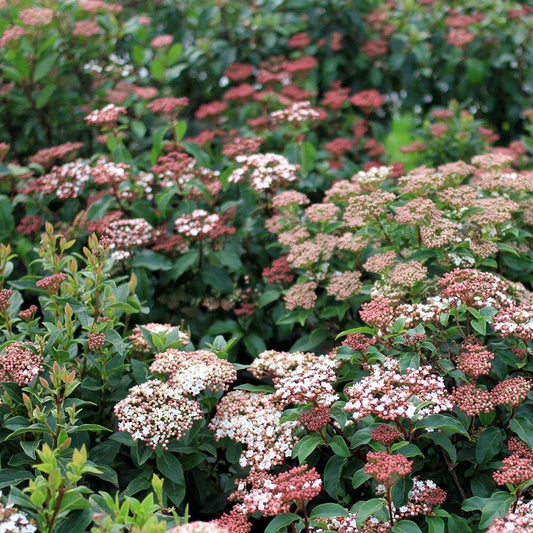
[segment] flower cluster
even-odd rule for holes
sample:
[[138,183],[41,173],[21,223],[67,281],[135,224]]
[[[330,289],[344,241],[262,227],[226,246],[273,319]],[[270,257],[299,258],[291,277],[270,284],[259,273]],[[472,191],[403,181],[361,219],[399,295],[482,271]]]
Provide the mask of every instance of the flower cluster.
[[17,341],[6,346],[0,354],[0,381],[9,382],[14,382],[21,386],[27,385],[32,382],[42,369],[42,364],[43,358],[36,344]]
[[115,405],[114,412],[118,420],[118,430],[129,432],[134,440],[140,440],[154,449],[160,446],[167,448],[171,439],[180,439],[191,429],[195,420],[199,420],[203,418],[202,410],[198,402],[184,396],[179,389],[168,383],[157,380],[151,380],[130,389],[128,396]]
[[493,473],[493,480],[499,485],[503,485],[510,484],[516,486],[520,485],[533,479],[533,451],[527,448],[527,445],[521,445],[508,457],[503,459],[503,464],[497,471]]
[[225,226],[225,218],[215,213],[210,214],[205,209],[196,209],[190,214],[186,214],[182,215],[175,221],[174,225],[177,232],[189,238],[198,240],[207,239],[212,239],[220,236],[226,233],[232,233],[236,230],[234,228]]
[[495,408],[490,393],[484,389],[476,387],[476,383],[472,382],[456,388],[454,390],[450,397],[452,403],[462,411],[470,416],[474,416],[483,413],[489,413]]
[[511,531],[527,533],[533,530],[533,499],[525,503],[523,498],[520,498],[513,510],[509,511],[504,518],[496,517],[492,525],[488,528],[486,533],[507,533]]
[[126,114],[126,108],[117,106],[113,104],[109,104],[101,109],[93,111],[85,117],[85,121],[90,125],[94,125],[103,128],[110,128],[114,127],[119,117]]
[[64,273],[58,273],[46,277],[41,279],[36,282],[36,287],[46,290],[50,294],[57,294],[62,283],[67,279],[67,275]]
[[295,351],[296,352],[282,352],[274,350],[268,350],[259,354],[259,355],[248,368],[249,372],[258,379],[269,377],[271,378],[276,377],[281,378],[288,375],[297,367],[304,364],[311,364],[316,360],[316,356],[312,353],[308,352],[307,353]]
[[494,330],[498,332],[502,337],[515,336],[525,341],[533,339],[533,305],[525,303],[520,305],[511,305],[503,307],[498,312],[493,318],[493,324]]
[[344,390],[349,399],[344,408],[345,411],[351,413],[354,422],[371,414],[386,420],[397,420],[404,418],[415,420],[420,419],[428,415],[452,409],[453,405],[445,388],[443,378],[432,373],[431,367],[423,366],[417,369],[413,368],[408,368],[401,374],[398,362],[388,357],[384,365],[376,364],[371,367],[371,373]]
[[214,431],[216,440],[227,437],[246,445],[247,449],[242,452],[239,462],[241,467],[251,466],[253,470],[264,471],[271,469],[275,465],[282,464],[290,455],[298,439],[293,435],[299,423],[293,421],[280,423],[281,413],[271,396],[239,390],[234,390],[225,395],[217,406],[216,413],[208,426]]
[[91,168],[84,160],[78,159],[76,161],[53,167],[50,172],[39,177],[34,184],[30,184],[30,188],[42,194],[54,194],[61,199],[77,198],[82,190],[84,185],[91,179]]
[[[8,533],[32,533],[37,532],[37,530],[32,519],[28,520],[27,516],[16,508],[13,504],[4,504],[0,502],[0,531]],[[0,497],[3,495],[0,491]]]
[[167,382],[184,394],[196,395],[206,389],[213,391],[227,390],[229,386],[237,377],[236,370],[232,364],[220,358],[212,352],[205,350],[186,352],[175,349],[169,349],[165,352],[156,354],[154,362],[150,366],[151,373],[168,374]]
[[485,347],[474,340],[464,342],[461,352],[457,355],[456,360],[457,368],[461,370],[470,376],[475,378],[489,373],[491,368],[491,362],[494,358],[494,354]]
[[110,241],[111,257],[118,261],[123,261],[131,257],[135,249],[149,244],[153,236],[153,228],[144,218],[137,218],[135,219],[124,219],[112,220],[103,231],[104,235],[108,237]]
[[280,187],[286,184],[297,181],[296,173],[299,169],[298,165],[291,164],[286,158],[280,155],[272,153],[258,154],[237,156],[236,161],[243,166],[235,170],[231,173],[228,179],[229,183],[239,183],[248,178],[251,186],[257,191],[275,191]]
[[[279,474],[275,476],[263,473],[253,473],[244,480],[237,483],[237,490],[230,498],[242,500],[241,507],[247,514],[260,513],[264,516],[275,516],[289,512],[292,503],[296,502],[301,505],[314,498],[320,493],[322,486],[322,481],[319,474],[314,467],[309,469],[307,465],[301,465],[290,470]],[[252,488],[247,488],[248,483]]]
[[397,481],[411,472],[413,462],[400,454],[391,454],[387,452],[375,452],[371,451],[366,456],[367,462],[365,465],[365,474],[369,475],[375,479],[381,484],[390,487]]
[[271,120],[276,124],[281,124],[286,123],[296,125],[316,121],[320,119],[322,115],[318,110],[314,109],[309,101],[301,101],[290,105],[290,106],[283,110],[272,112],[270,116]]
[[284,375],[274,377],[275,392],[272,398],[284,407],[293,404],[310,402],[317,405],[329,407],[339,398],[334,389],[333,385],[336,380],[335,370],[340,366],[340,362],[330,355],[314,356],[301,362]]

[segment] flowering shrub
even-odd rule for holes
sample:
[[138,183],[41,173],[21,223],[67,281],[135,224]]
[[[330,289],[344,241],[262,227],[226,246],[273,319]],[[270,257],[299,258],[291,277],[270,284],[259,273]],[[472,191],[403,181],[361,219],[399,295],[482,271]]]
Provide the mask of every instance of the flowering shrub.
[[62,0],[42,3],[0,0],[0,459],[0,530],[17,531],[296,533],[530,531],[532,527],[533,432],[531,420],[533,315],[532,278],[532,111],[527,109],[531,7],[517,2],[339,2],[146,1]]

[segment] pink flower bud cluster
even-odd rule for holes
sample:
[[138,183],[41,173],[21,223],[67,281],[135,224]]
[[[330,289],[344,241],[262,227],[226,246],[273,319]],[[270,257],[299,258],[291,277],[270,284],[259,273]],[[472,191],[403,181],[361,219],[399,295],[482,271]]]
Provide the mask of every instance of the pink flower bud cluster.
[[159,374],[168,374],[167,382],[184,394],[196,395],[206,389],[213,391],[220,391],[229,389],[229,384],[236,380],[237,374],[233,365],[227,361],[220,358],[215,354],[206,350],[201,350],[190,352],[181,351],[176,349],[169,349],[164,352],[156,354],[154,362],[150,365],[150,371]]
[[5,312],[9,307],[10,303],[9,301],[11,297],[14,293],[14,291],[10,289],[1,289],[0,292],[0,311]]
[[334,297],[338,301],[345,301],[354,295],[359,293],[364,284],[360,281],[361,273],[357,271],[347,271],[340,273],[336,273],[329,278],[329,283],[326,288],[327,294]]
[[285,124],[298,125],[318,121],[323,115],[313,107],[309,101],[301,101],[292,104],[283,110],[275,111],[270,114],[270,118],[274,124]]
[[397,440],[402,437],[400,431],[396,428],[387,424],[382,423],[372,432],[371,437],[374,440],[383,444],[388,448]]
[[299,418],[300,421],[308,431],[320,431],[324,427],[328,425],[331,421],[331,411],[330,407],[326,406],[316,406],[311,409],[302,413]]
[[280,423],[281,412],[271,396],[259,393],[253,393],[241,390],[234,390],[225,395],[217,406],[216,413],[209,425],[210,429],[214,431],[216,440],[226,437],[246,445],[246,449],[242,452],[239,463],[242,468],[250,466],[253,471],[266,471],[277,465],[282,464],[287,458],[291,456],[292,450],[298,440],[294,433],[299,424],[294,421]]
[[430,366],[423,366],[417,369],[413,368],[408,368],[401,374],[398,362],[388,357],[383,365],[379,364],[373,365],[370,369],[371,373],[344,390],[349,399],[343,410],[351,414],[354,422],[368,415],[373,415],[385,420],[398,420],[404,418],[412,420],[418,420],[428,415],[450,410],[453,406],[445,387],[443,377],[433,374]]
[[223,217],[215,213],[209,213],[203,209],[196,209],[190,214],[182,214],[174,223],[176,231],[186,237],[199,240],[206,239],[213,239],[225,233],[233,233],[236,229],[225,226]]
[[9,382],[14,382],[21,386],[30,384],[42,369],[42,364],[43,358],[36,345],[32,343],[26,343],[17,341],[6,346],[0,354],[0,381]]
[[318,223],[325,222],[330,222],[335,221],[340,211],[339,207],[332,203],[326,203],[320,203],[311,205],[305,209],[305,215],[310,222]]
[[171,439],[180,439],[191,429],[195,420],[201,420],[203,416],[202,410],[198,402],[184,396],[180,390],[171,384],[156,380],[151,380],[130,389],[128,396],[115,405],[114,412],[119,421],[118,430],[129,432],[134,440],[140,440],[154,449],[160,446],[166,449]]
[[[190,343],[190,339],[186,333],[180,330],[177,326],[172,326],[171,324],[151,323],[146,324],[141,326],[151,333],[170,335],[168,334],[178,331],[180,342],[185,346]],[[132,342],[131,350],[135,353],[142,354],[147,354],[151,353],[151,350],[139,327],[135,327],[128,339]]]
[[478,344],[474,339],[463,344],[461,352],[457,355],[456,360],[457,368],[472,377],[476,378],[480,376],[489,374],[491,367],[491,362],[494,358],[494,354],[488,350],[485,346]]
[[515,336],[525,341],[533,339],[533,305],[525,303],[521,305],[512,305],[502,307],[499,311],[493,318],[493,324],[494,330],[498,332],[502,337]]
[[233,171],[227,180],[231,183],[239,183],[247,179],[252,187],[258,192],[265,191],[275,191],[284,185],[294,182],[298,180],[296,173],[299,169],[299,165],[292,164],[284,157],[280,155],[272,153],[258,154],[237,156],[236,161],[242,165],[242,167]]
[[511,408],[515,408],[525,401],[529,392],[533,386],[533,380],[528,380],[521,376],[509,378],[498,383],[491,391],[491,397],[494,405],[505,405]]
[[180,111],[189,105],[189,98],[185,97],[176,98],[174,97],[157,98],[147,106],[149,110],[155,113],[160,114],[171,115],[175,113]]
[[42,26],[50,24],[54,16],[54,9],[37,7],[35,8],[31,8],[25,9],[19,13],[19,17],[21,21],[25,24],[29,26]]
[[53,167],[49,173],[43,175],[36,179],[34,183],[29,184],[29,190],[33,190],[39,193],[48,195],[54,194],[61,199],[77,198],[84,186],[91,178],[91,167],[81,158],[76,161]]
[[117,261],[123,261],[131,257],[135,249],[146,245],[151,242],[153,235],[153,228],[144,218],[137,218],[135,219],[120,219],[111,221],[104,230],[104,233],[110,240],[111,257]]
[[499,485],[503,485],[510,484],[516,486],[533,479],[533,451],[527,448],[527,445],[524,444],[508,457],[503,459],[503,465],[497,471],[493,473],[493,480]]
[[471,307],[480,308],[487,306],[491,306],[497,309],[513,303],[513,301],[510,297],[511,287],[510,283],[494,274],[474,269],[457,269],[446,273],[436,282],[441,289],[441,296],[448,299],[452,305],[459,306],[462,302]]
[[418,282],[426,279],[427,273],[427,268],[417,261],[413,260],[397,264],[391,272],[390,275],[390,281],[394,284],[406,287],[412,287]]
[[496,517],[492,525],[487,529],[486,533],[507,533],[511,531],[519,533],[528,533],[533,531],[533,499],[525,503],[523,497],[518,500],[518,501],[515,509],[509,512],[504,518]]
[[36,287],[41,288],[45,290],[51,294],[57,294],[62,283],[67,279],[67,275],[64,273],[57,273],[59,274],[54,274],[41,279],[36,282]]
[[79,142],[68,142],[63,144],[46,148],[40,150],[29,158],[30,162],[41,164],[46,169],[50,168],[57,160],[66,158],[77,152],[81,148],[83,147],[83,143]]
[[395,193],[380,191],[376,191],[366,195],[361,195],[349,198],[347,207],[344,214],[343,219],[349,228],[359,228],[364,226],[372,219],[376,219],[387,210],[388,206],[396,199]]
[[93,111],[84,118],[89,125],[94,125],[103,128],[103,127],[110,128],[114,127],[119,117],[126,114],[126,108],[117,106],[113,104],[109,104],[101,109]]
[[367,454],[367,462],[365,466],[365,474],[369,475],[383,485],[390,487],[397,481],[411,472],[413,462],[400,454],[391,454],[387,452],[376,452],[372,451]]
[[450,397],[452,403],[462,411],[470,416],[474,416],[483,413],[489,413],[495,408],[490,393],[484,389],[478,388],[474,382],[472,382],[455,388]]
[[311,281],[295,285],[288,290],[284,297],[285,305],[288,310],[292,310],[301,307],[304,309],[313,309],[317,298],[315,291],[317,287],[317,283]]
[[[322,486],[322,481],[319,474],[314,467],[309,469],[306,464],[292,468],[290,471],[283,472],[275,476],[263,473],[253,473],[244,480],[240,481],[236,492],[229,498],[242,500],[241,507],[247,514],[260,513],[264,516],[276,516],[289,512],[292,504],[296,503],[301,506],[307,501],[311,500],[320,494]],[[252,485],[248,490],[247,485]]]

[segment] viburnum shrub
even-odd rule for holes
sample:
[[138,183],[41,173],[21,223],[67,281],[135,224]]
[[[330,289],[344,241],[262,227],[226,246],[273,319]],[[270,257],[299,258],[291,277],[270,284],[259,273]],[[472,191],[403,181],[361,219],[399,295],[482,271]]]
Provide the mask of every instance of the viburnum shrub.
[[526,4],[488,0],[406,2],[295,0],[261,2],[221,1],[0,0],[0,531],[183,532],[237,533],[472,532],[532,531],[533,470],[532,387],[533,296],[532,110],[528,108],[532,9]]

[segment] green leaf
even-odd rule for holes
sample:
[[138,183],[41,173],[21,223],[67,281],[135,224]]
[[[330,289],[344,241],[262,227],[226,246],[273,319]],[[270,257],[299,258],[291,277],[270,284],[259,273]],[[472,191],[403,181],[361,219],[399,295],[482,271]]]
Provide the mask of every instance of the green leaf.
[[258,301],[258,308],[262,308],[279,299],[281,295],[281,291],[276,289],[274,290],[268,290],[264,292],[261,296]]
[[258,355],[267,349],[264,339],[260,336],[252,332],[250,332],[242,339],[249,353],[254,357]]
[[472,319],[470,323],[471,323],[472,328],[481,335],[486,335],[486,330],[487,324],[485,320],[481,319]]
[[35,478],[31,472],[23,470],[17,470],[6,468],[2,468],[0,471],[0,488],[16,486],[23,481]]
[[506,434],[504,430],[496,427],[488,427],[482,432],[477,441],[475,451],[476,463],[481,464],[488,463],[493,457],[501,451],[502,445],[506,438]]
[[364,483],[370,479],[371,479],[371,476],[365,473],[365,468],[363,467],[358,470],[355,473],[352,479],[352,487],[355,489],[359,487]]
[[323,443],[322,437],[315,435],[307,435],[300,439],[292,451],[292,457],[298,457],[300,464],[303,464],[309,455],[313,453],[315,449]]
[[350,450],[344,440],[340,435],[335,435],[328,443],[334,453],[339,456],[344,457],[350,457],[351,455]]
[[313,168],[316,156],[316,148],[312,144],[308,142],[304,142],[302,145],[302,159],[301,172],[305,177]]
[[451,514],[448,518],[447,529],[448,527],[448,533],[472,533],[472,529],[468,524],[467,520],[455,514]]
[[136,255],[133,262],[133,267],[138,267],[145,268],[151,271],[165,271],[172,270],[173,266],[172,262],[166,257],[151,250],[144,249],[139,252]]
[[436,444],[443,448],[450,458],[454,465],[457,461],[457,452],[450,438],[446,434],[435,432],[422,435],[431,440]]
[[48,75],[58,58],[58,54],[53,53],[47,56],[38,62],[35,69],[34,74],[34,81],[37,82],[41,80]]
[[415,522],[408,520],[401,520],[394,525],[391,531],[394,533],[422,533],[422,531]]
[[340,480],[342,473],[342,471],[347,463],[347,459],[336,455],[329,459],[325,467],[323,479],[324,481],[324,488],[328,494],[333,498],[336,498],[341,484]]
[[445,533],[445,523],[443,519],[439,517],[433,516],[426,516],[426,522],[429,526],[428,533]]
[[183,139],[187,130],[187,123],[184,121],[178,121],[175,126],[174,128],[174,132],[175,142],[178,143]]
[[198,260],[199,252],[195,249],[190,250],[180,257],[175,263],[172,269],[172,279],[176,280],[187,271],[189,270],[191,266],[195,264]]
[[183,47],[181,43],[176,43],[171,46],[171,47],[168,52],[168,62],[170,65],[174,64],[179,57],[182,53],[183,49]]
[[269,523],[263,533],[278,533],[291,524],[299,520],[300,520],[300,516],[294,513],[288,513],[286,514],[278,515]]
[[529,448],[533,449],[533,423],[529,416],[521,415],[517,415],[512,418],[509,424],[510,429],[517,434],[520,439],[528,444]]
[[345,517],[350,516],[348,512],[345,508],[340,505],[336,503],[325,503],[315,506],[312,510],[310,516],[311,518],[332,517]]
[[218,267],[211,266],[207,266],[203,268],[201,274],[201,278],[206,284],[223,293],[230,293],[233,289],[233,283],[226,271]]
[[182,466],[179,460],[171,453],[167,451],[163,451],[161,455],[157,456],[156,461],[157,467],[162,474],[167,478],[178,485],[185,485],[184,475]]
[[359,508],[357,512],[356,525],[361,526],[365,520],[366,520],[375,513],[381,510],[385,505],[385,500],[381,498],[374,498],[364,502]]
[[0,195],[0,236],[7,237],[13,231],[14,227],[14,219],[12,211],[12,205],[8,197],[4,195]]
[[426,417],[419,421],[415,426],[416,429],[429,428],[439,429],[450,435],[457,433],[465,436],[470,439],[467,429],[457,419],[447,415],[441,414],[434,414]]
[[484,498],[476,496],[469,498],[462,503],[462,510],[468,512],[481,510],[482,512],[481,520],[478,526],[482,529],[487,528],[494,520],[498,516],[502,517],[506,515],[511,505],[515,501],[515,497],[507,492],[502,491],[498,491],[493,493],[490,498]]
[[52,96],[52,95],[57,87],[54,85],[49,85],[43,89],[39,95],[36,100],[36,107],[37,109],[41,109],[46,106]]
[[153,139],[152,144],[152,148],[150,154],[150,162],[153,166],[156,163],[157,159],[161,152],[162,145],[165,135],[168,130],[168,126],[161,126],[153,133],[152,138]]
[[152,63],[150,69],[151,73],[156,80],[160,81],[164,79],[165,75],[165,64],[161,59],[157,58],[155,58]]

